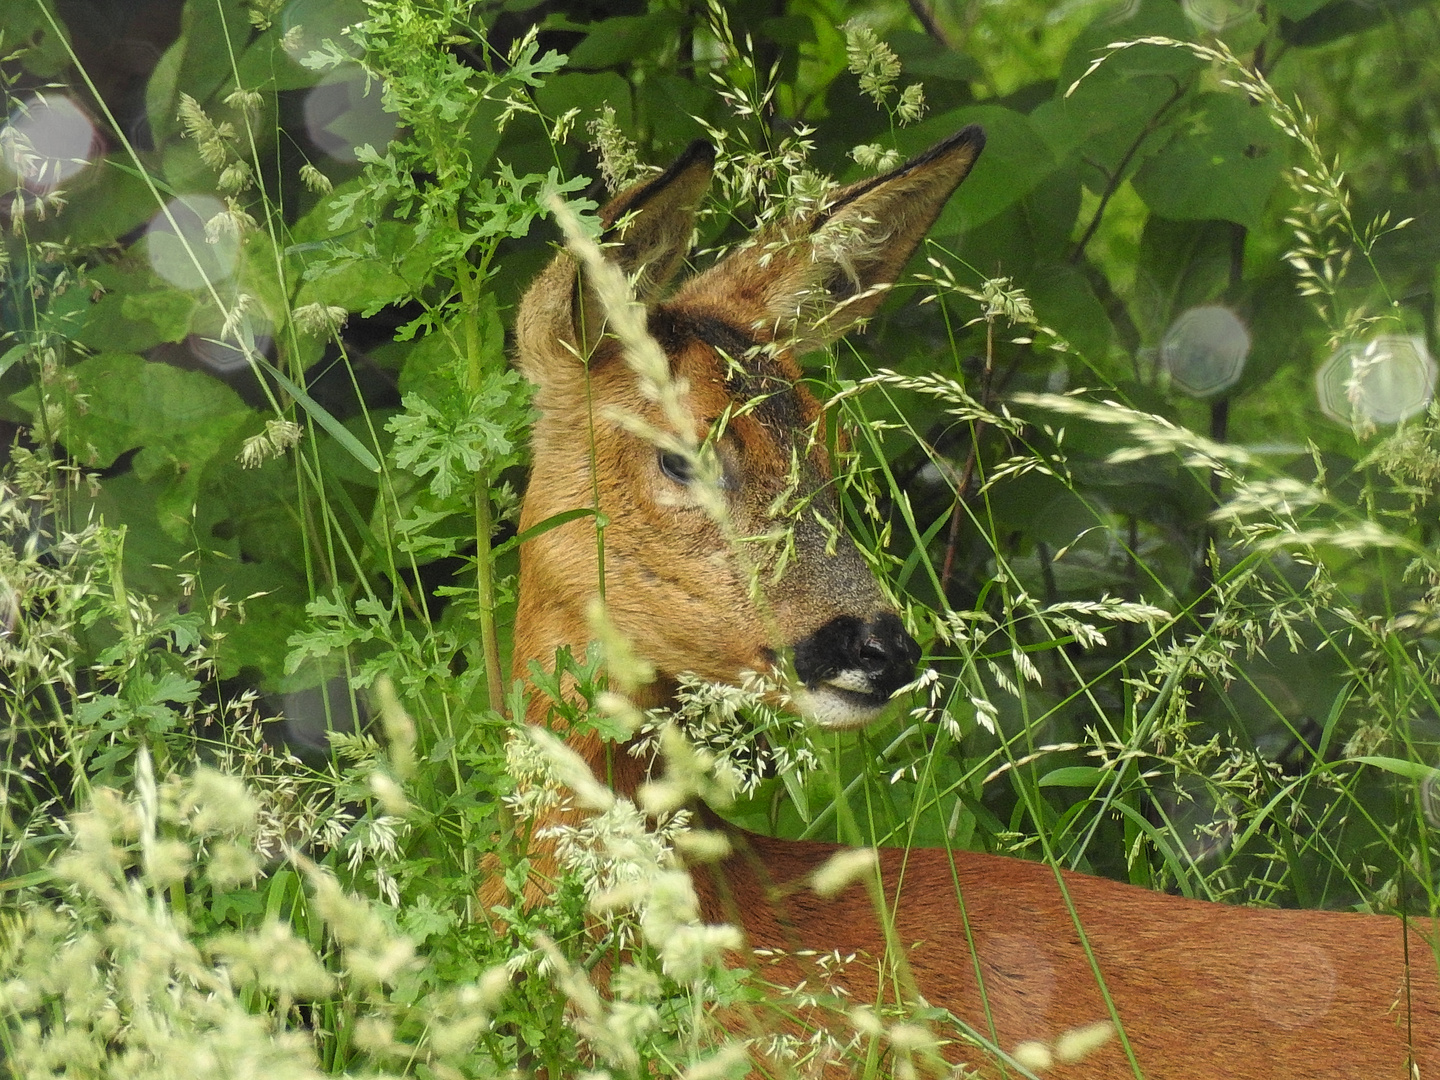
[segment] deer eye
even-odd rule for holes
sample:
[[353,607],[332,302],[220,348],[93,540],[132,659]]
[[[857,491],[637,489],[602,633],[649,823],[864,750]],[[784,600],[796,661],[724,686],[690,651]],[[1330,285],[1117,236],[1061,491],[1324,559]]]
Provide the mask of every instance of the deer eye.
[[658,462],[661,472],[668,478],[676,483],[683,485],[687,485],[694,481],[694,473],[690,459],[684,454],[661,450],[658,454]]

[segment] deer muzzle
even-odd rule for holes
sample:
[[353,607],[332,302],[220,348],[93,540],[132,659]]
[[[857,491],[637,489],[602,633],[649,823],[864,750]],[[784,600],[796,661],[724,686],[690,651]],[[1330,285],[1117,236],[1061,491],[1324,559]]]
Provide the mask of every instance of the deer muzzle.
[[870,723],[897,690],[913,680],[921,650],[895,614],[884,610],[866,620],[849,614],[835,617],[793,647],[795,673],[803,688],[798,702],[803,712],[818,724],[832,728],[851,728]]

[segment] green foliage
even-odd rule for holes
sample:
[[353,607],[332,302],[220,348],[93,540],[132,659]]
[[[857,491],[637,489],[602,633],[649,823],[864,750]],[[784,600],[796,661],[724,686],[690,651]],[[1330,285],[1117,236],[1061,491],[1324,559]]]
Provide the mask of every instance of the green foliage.
[[[783,835],[1004,850],[1210,899],[1434,913],[1440,570],[1433,524],[1440,409],[1376,419],[1375,342],[1433,344],[1440,243],[1433,7],[1296,0],[1268,3],[1218,29],[1186,16],[1221,4],[928,5],[831,3],[570,5],[190,0],[128,114],[84,27],[28,0],[0,9],[0,218],[0,431],[17,432],[0,485],[0,712],[5,713],[0,1050],[14,1075],[263,1069],[278,1075],[486,1076],[542,1066],[558,1077],[601,1065],[616,1075],[739,1075],[746,1067],[712,1013],[771,1029],[806,996],[714,962],[725,932],[701,926],[665,844],[706,846],[680,812],[652,832],[634,806],[605,801],[558,747],[508,738],[524,698],[502,661],[513,619],[515,551],[514,518],[532,406],[504,345],[517,298],[550,254],[552,198],[589,216],[600,198],[707,136],[718,146],[716,196],[701,214],[696,262],[975,121],[987,128],[986,153],[869,331],[806,366],[852,439],[836,460],[848,520],[926,650],[926,672],[883,724],[843,738],[800,729],[759,690],[685,685],[678,711],[702,749],[684,750],[661,715],[642,722],[688,781],[648,808],[737,784],[732,820]],[[907,1011],[844,1019],[850,1044],[773,1042],[777,1074],[835,1052],[866,1076],[938,1068]],[[529,675],[563,727],[620,736],[641,719],[610,693],[595,653]],[[524,903],[534,811],[566,784],[596,799],[548,903]],[[1243,371],[1198,390],[1186,380],[1213,358],[1181,333],[1188,313],[1220,309],[1244,330]],[[70,99],[104,136],[52,152],[43,129]],[[1322,409],[1315,373],[1346,348],[1348,359]],[[508,895],[492,924],[476,890],[498,880]],[[604,963],[611,995],[596,996],[585,971]],[[975,1036],[927,1014],[947,1039]],[[275,747],[288,731],[305,763]]]

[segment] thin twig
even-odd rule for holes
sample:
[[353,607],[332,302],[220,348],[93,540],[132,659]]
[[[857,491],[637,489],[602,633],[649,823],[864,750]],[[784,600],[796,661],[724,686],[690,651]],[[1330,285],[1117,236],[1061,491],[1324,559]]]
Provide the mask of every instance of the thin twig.
[[1095,212],[1070,257],[1071,264],[1078,264],[1083,257],[1085,249],[1098,228],[1109,202],[1123,182],[1128,165],[1145,141],[1159,126],[1166,113],[1184,96],[1188,88],[1176,81],[1174,92],[1150,119],[1123,156],[1114,171],[1109,175],[1106,189],[1102,194]]

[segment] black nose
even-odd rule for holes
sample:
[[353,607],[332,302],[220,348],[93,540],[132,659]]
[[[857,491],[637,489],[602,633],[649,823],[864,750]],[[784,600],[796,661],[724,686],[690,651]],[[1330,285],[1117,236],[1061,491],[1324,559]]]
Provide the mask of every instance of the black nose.
[[846,689],[879,702],[887,700],[894,691],[912,680],[921,654],[920,648],[894,613],[883,612],[866,621],[854,616],[838,616],[793,647],[796,676],[809,688],[841,679]]

